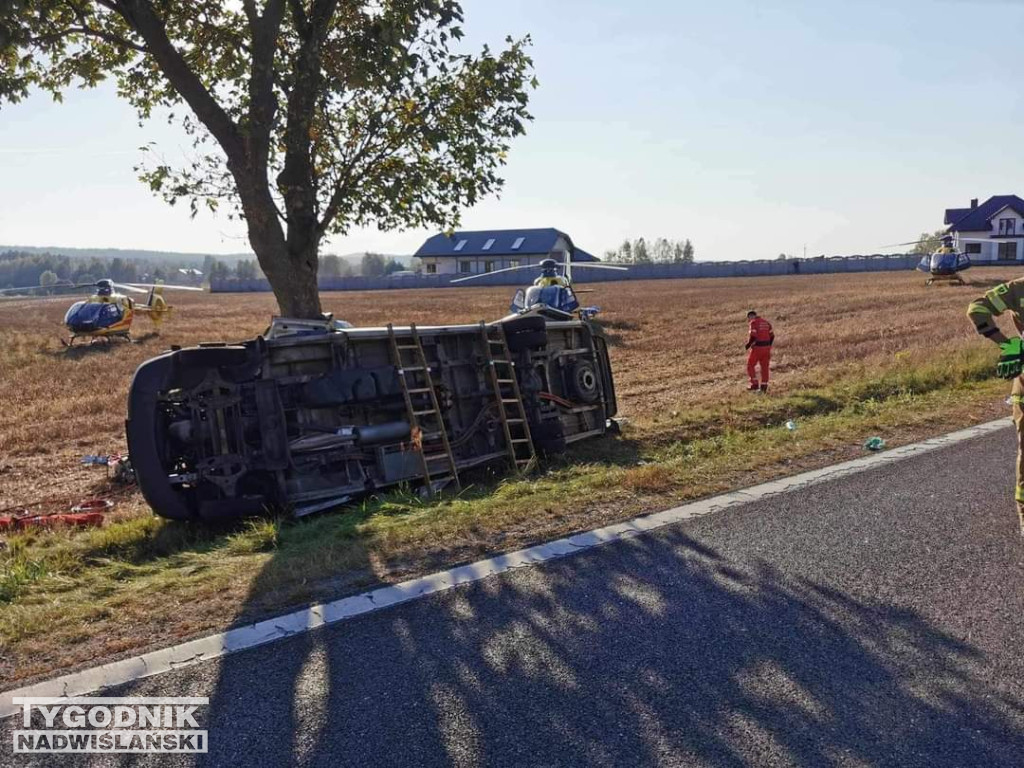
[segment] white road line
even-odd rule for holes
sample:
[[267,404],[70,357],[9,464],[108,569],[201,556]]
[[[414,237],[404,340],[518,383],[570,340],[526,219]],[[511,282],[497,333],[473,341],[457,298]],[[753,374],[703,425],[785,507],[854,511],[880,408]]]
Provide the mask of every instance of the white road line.
[[49,680],[0,694],[0,718],[9,717],[21,709],[11,701],[15,697],[74,697],[216,658],[446,590],[519,567],[530,566],[697,517],[882,466],[992,433],[1011,426],[1011,419],[1000,420],[816,470],[739,490],[473,563],[323,604],[317,604],[285,615]]

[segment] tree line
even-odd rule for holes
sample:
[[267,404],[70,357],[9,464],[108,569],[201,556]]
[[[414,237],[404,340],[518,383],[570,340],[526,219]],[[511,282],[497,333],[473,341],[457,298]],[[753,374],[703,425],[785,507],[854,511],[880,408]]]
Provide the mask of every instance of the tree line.
[[46,253],[32,253],[13,250],[0,253],[0,287],[26,287],[89,283],[105,278],[124,283],[142,282],[152,280],[174,280],[178,274],[177,269],[195,264],[173,263],[157,265],[143,261],[117,257],[106,259],[97,257],[75,258],[60,254]]
[[[388,257],[375,253],[365,253],[356,266],[351,261],[334,254],[321,255],[318,273],[321,277],[342,278],[360,275],[370,277],[379,277],[407,269],[406,265],[394,257]],[[240,260],[233,271],[226,265],[215,261],[211,275],[212,279],[231,278],[248,279],[264,277],[256,260]]]
[[693,263],[695,258],[695,248],[689,239],[673,241],[662,237],[656,238],[650,245],[643,236],[633,240],[626,239],[616,250],[609,250],[604,253],[604,260],[609,262],[638,264],[649,263]]

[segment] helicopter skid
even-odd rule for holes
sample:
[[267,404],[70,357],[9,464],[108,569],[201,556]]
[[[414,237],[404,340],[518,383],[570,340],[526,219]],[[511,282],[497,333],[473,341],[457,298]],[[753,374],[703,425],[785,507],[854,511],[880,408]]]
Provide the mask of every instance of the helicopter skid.
[[75,342],[79,339],[90,339],[88,345],[93,346],[100,343],[109,344],[113,341],[119,339],[131,344],[136,342],[132,339],[128,333],[120,333],[116,334],[109,334],[101,336],[97,336],[85,335],[86,336],[73,335],[68,339],[60,338],[61,344],[67,348],[71,348],[75,346]]

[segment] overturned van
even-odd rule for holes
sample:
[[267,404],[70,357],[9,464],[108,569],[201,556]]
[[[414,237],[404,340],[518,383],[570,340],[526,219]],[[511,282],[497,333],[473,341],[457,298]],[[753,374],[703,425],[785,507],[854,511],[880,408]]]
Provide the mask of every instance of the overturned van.
[[430,492],[460,484],[460,473],[485,464],[503,462],[512,471],[529,469],[538,454],[558,453],[575,441],[605,434],[617,409],[606,342],[599,328],[586,320],[568,318],[562,313],[540,311],[487,324],[423,327],[354,328],[331,322],[276,319],[266,335],[235,345],[203,345],[170,351],[139,366],[130,389],[126,427],[128,447],[141,491],[156,514],[173,519],[229,519],[281,508],[299,516],[345,503],[359,496],[403,482]]

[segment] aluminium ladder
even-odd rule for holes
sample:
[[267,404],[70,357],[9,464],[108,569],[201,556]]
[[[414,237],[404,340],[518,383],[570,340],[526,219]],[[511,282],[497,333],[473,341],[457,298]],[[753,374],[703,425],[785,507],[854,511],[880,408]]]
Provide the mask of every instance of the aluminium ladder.
[[[458,472],[433,384],[431,373],[415,324],[410,324],[411,343],[400,343],[394,331],[391,322],[387,326],[393,362],[396,368],[406,407],[413,443],[419,448],[422,470],[428,494],[436,493],[435,484],[451,480],[457,488],[461,488]],[[441,444],[441,450],[428,451],[427,443],[435,444],[439,440]],[[411,361],[402,355],[411,355]]]
[[536,461],[536,454],[511,355],[503,326],[499,324],[491,329],[481,320],[480,330],[485,362],[505,437],[510,466],[514,472],[524,473],[532,469]]

